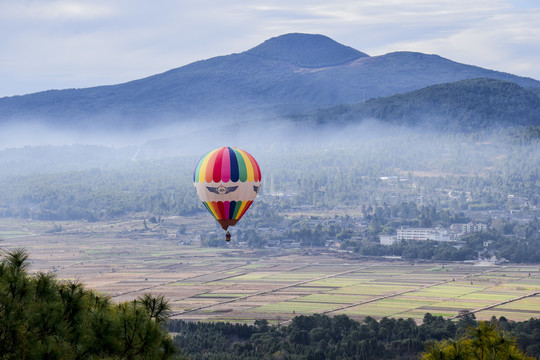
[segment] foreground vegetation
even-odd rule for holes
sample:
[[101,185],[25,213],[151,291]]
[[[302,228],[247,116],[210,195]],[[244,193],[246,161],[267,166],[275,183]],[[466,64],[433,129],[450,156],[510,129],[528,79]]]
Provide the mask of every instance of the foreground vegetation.
[[427,313],[424,317],[422,325],[418,325],[411,319],[382,318],[379,322],[368,316],[360,322],[351,319],[345,315],[330,317],[324,315],[296,316],[288,326],[270,325],[264,320],[256,320],[254,325],[221,323],[190,323],[179,320],[170,320],[169,329],[177,334],[174,339],[175,343],[187,352],[192,360],[207,359],[337,359],[418,359],[423,352],[422,358],[427,360],[462,359],[531,359],[540,357],[540,320],[531,320],[520,323],[509,322],[503,316],[498,320],[493,318],[491,322],[476,322],[473,315],[464,312],[458,322],[454,322]]
[[[481,322],[475,327],[469,328],[466,335],[460,339],[437,342],[428,346],[428,350],[423,355],[422,360],[444,360],[461,359],[465,360],[500,359],[534,359],[521,352],[516,346],[513,339],[498,331],[496,324],[492,323]],[[534,349],[532,345],[530,349]]]
[[53,275],[41,273],[30,275],[27,271],[28,265],[28,254],[21,249],[6,254],[0,264],[0,359],[134,359],[173,359],[178,355],[169,336],[162,326],[168,315],[168,305],[164,298],[146,295],[130,302],[115,304],[107,297],[85,288],[81,283],[71,281],[63,282],[56,280]]

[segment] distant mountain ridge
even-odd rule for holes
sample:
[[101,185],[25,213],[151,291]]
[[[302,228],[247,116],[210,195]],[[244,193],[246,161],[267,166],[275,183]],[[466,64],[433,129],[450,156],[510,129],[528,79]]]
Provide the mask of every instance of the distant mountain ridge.
[[372,99],[361,103],[341,105],[291,117],[296,121],[313,125],[328,124],[346,124],[359,123],[366,119],[375,119],[391,124],[411,126],[419,126],[446,131],[466,131],[484,128],[519,126],[540,126],[540,98],[535,92],[526,89],[512,82],[493,79],[480,78],[463,80],[456,82],[433,85],[419,90],[382,98]]
[[55,127],[88,131],[134,129],[144,129],[202,119],[240,121],[301,113],[343,104],[347,104],[414,91],[433,85],[475,78],[489,78],[513,82],[524,88],[540,90],[540,81],[454,62],[436,55],[408,52],[395,52],[380,56],[371,56],[341,44],[323,35],[287,34],[270,39],[245,52],[203,60],[153,76],[121,84],[80,89],[52,90],[21,96],[0,98],[0,125],[36,121]]

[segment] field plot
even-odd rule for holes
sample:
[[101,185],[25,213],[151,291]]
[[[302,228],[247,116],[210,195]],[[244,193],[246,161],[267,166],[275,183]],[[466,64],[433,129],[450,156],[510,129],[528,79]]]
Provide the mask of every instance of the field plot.
[[540,315],[540,266],[513,265],[480,267],[473,264],[443,264],[364,260],[324,250],[311,251],[308,256],[303,249],[285,250],[268,249],[257,251],[232,247],[222,248],[200,248],[197,235],[217,230],[211,218],[166,217],[162,223],[144,227],[144,218],[134,218],[106,223],[61,223],[0,219],[0,244],[3,249],[25,248],[30,252],[31,270],[55,273],[58,279],[76,279],[119,302],[131,300],[146,293],[161,294],[168,298],[175,317],[188,320],[249,322],[262,317],[272,322],[284,322],[299,314],[321,313],[330,315],[345,314],[355,318],[392,316],[421,320],[426,312],[453,318],[463,310],[473,311],[480,320],[496,315],[519,321]]

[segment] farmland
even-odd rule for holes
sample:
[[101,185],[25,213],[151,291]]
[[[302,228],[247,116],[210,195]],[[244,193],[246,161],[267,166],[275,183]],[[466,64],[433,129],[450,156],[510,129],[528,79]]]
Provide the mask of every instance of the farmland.
[[345,314],[358,319],[368,316],[379,318],[384,316],[410,318],[421,320],[426,312],[452,318],[464,310],[473,311],[478,319],[488,319],[492,316],[504,316],[512,320],[522,320],[540,316],[540,267],[529,265],[480,266],[472,263],[414,263],[396,260],[375,260],[319,249],[275,249],[253,250],[237,248],[200,248],[197,239],[197,231],[216,231],[215,226],[209,217],[166,217],[160,223],[147,226],[143,218],[135,216],[121,221],[99,222],[47,222],[7,219],[0,219],[0,245],[2,249],[26,248],[30,253],[31,271],[54,272],[58,279],[74,279],[109,296],[116,302],[131,300],[145,293],[162,294],[169,299],[174,318],[189,320],[248,322],[263,318],[273,323],[286,322],[296,315],[318,313],[330,315]]

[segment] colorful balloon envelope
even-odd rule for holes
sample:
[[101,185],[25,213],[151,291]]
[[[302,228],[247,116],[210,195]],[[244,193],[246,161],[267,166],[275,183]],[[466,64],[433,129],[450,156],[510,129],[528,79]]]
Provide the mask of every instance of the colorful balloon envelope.
[[198,163],[194,172],[194,184],[199,198],[208,210],[226,231],[229,226],[235,226],[249,208],[259,192],[261,184],[261,171],[255,159],[248,152],[232,147],[222,147],[205,154]]

